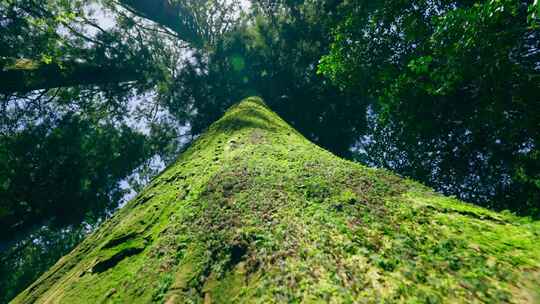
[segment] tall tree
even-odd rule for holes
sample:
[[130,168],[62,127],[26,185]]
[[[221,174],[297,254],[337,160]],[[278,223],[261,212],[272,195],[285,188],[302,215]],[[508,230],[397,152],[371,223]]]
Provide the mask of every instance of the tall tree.
[[367,301],[466,302],[472,298],[485,302],[520,302],[526,297],[538,297],[540,260],[539,223],[493,212],[436,194],[417,183],[404,180],[382,170],[375,170],[339,158],[312,144],[270,110],[257,98],[249,98],[232,108],[179,157],[178,161],[150,184],[145,190],[73,251],[62,259],[30,287],[16,297],[12,303],[57,302],[72,303],[105,301],[139,303],[159,302],[174,303],[197,302],[294,302],[329,301],[344,302]]

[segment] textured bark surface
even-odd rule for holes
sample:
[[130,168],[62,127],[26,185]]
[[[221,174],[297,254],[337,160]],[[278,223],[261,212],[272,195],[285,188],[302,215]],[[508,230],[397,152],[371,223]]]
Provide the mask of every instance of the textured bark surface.
[[413,181],[402,179],[389,172],[367,168],[359,164],[343,160],[309,142],[265,106],[259,98],[248,98],[232,108],[141,193],[13,301],[17,303],[143,303],[304,302],[365,303],[396,302],[419,303],[502,302],[533,303],[539,301],[540,265],[540,223],[532,220],[490,211],[439,195]]

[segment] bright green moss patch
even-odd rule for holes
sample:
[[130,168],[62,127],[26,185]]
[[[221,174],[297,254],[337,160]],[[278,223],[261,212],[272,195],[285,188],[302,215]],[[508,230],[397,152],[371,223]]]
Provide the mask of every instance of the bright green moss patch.
[[328,302],[341,303],[441,303],[500,302],[529,303],[540,302],[538,291],[540,284],[540,223],[502,213],[497,213],[441,196],[414,182],[402,179],[386,171],[371,169],[340,159],[309,142],[267,108],[259,99],[249,98],[231,109],[138,196],[34,284],[15,299],[15,303],[218,303]]

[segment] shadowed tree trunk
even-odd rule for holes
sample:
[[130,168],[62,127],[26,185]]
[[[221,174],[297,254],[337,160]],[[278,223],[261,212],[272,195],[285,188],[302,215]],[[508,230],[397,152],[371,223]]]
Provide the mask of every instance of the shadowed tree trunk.
[[48,89],[60,87],[67,87],[79,85],[101,85],[109,83],[116,83],[139,80],[143,78],[143,73],[135,68],[128,65],[119,67],[109,66],[98,66],[84,63],[67,62],[60,65],[56,63],[46,64],[38,63],[34,64],[30,62],[24,65],[11,67],[0,71],[0,93],[9,94],[18,93],[22,94],[41,89]]
[[170,29],[177,34],[179,38],[189,43],[195,47],[200,47],[202,43],[202,39],[198,32],[196,19],[191,10],[187,9],[182,4],[183,1],[172,2],[168,0],[121,0],[120,3],[126,8],[135,14],[155,22]]
[[540,281],[540,223],[505,214],[500,214],[442,196],[415,182],[402,179],[386,171],[367,168],[359,164],[343,160],[309,142],[271,111],[257,98],[250,98],[234,106],[140,194],[15,299],[12,303],[99,303],[103,302],[136,303],[161,302],[169,303],[278,302],[468,302],[471,298],[483,302],[533,302],[539,299],[538,288]]

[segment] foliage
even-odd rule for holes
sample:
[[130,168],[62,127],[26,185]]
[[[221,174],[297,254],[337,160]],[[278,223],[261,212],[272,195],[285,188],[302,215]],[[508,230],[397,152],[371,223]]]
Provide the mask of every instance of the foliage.
[[[381,132],[363,147],[371,153],[367,157],[371,163],[387,167],[435,186],[440,190],[494,208],[508,208],[525,213],[537,214],[540,209],[538,198],[540,189],[530,182],[539,173],[534,162],[540,142],[540,118],[537,114],[540,77],[538,44],[540,40],[534,25],[535,19],[526,18],[533,7],[529,1],[383,1],[367,4],[361,0],[344,3],[339,10],[347,17],[335,27],[332,51],[320,61],[319,71],[347,90],[353,90],[372,97],[376,122]],[[392,138],[385,137],[384,132],[391,132]],[[407,164],[394,166],[390,163]],[[384,148],[384,144],[395,148]],[[397,153],[387,153],[391,149]]]
[[1,237],[5,238],[16,230],[22,230],[31,223],[35,223],[44,218],[54,218],[58,224],[80,222],[89,213],[98,218],[117,207],[110,202],[117,202],[123,195],[116,182],[128,174],[147,157],[144,147],[144,137],[126,127],[120,128],[110,125],[95,125],[76,116],[67,116],[56,121],[29,128],[12,136],[4,136],[0,138],[0,182],[2,189],[0,198],[2,202],[0,217],[0,223],[4,228]]

